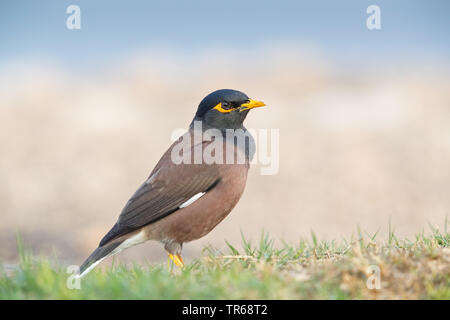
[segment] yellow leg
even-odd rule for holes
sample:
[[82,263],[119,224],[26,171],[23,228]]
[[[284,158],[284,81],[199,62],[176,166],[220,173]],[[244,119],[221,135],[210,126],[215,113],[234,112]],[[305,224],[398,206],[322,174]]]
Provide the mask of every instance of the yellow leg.
[[180,254],[172,255],[174,254],[168,253],[169,259],[169,261],[172,260],[176,266],[180,267],[180,268],[184,266],[184,263],[182,258]]

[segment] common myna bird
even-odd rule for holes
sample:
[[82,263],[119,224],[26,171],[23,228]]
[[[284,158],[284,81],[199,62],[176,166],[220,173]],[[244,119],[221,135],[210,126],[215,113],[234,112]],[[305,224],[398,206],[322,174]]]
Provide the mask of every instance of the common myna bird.
[[[126,204],[114,226],[101,240],[98,247],[86,260],[80,268],[80,276],[84,276],[104,259],[132,246],[150,240],[156,240],[162,243],[173,263],[181,268],[184,264],[181,255],[183,243],[198,239],[204,236],[226,217],[238,202],[244,190],[250,161],[254,153],[254,140],[242,124],[250,109],[265,106],[263,102],[250,99],[247,95],[239,91],[228,89],[221,89],[211,93],[201,101],[188,131],[176,141],[164,154],[146,180]],[[238,136],[229,135],[237,132],[244,136],[243,140]]]

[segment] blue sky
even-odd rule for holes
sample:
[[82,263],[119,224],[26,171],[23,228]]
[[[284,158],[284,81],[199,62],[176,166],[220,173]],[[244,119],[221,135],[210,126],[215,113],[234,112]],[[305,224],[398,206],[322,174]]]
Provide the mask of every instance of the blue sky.
[[[160,48],[167,48],[188,55],[207,50],[212,47],[250,51],[260,51],[281,43],[315,47],[331,59],[349,60],[370,58],[391,59],[401,59],[406,56],[416,60],[435,58],[447,62],[449,55],[450,1],[366,1],[362,0],[326,1],[220,1],[208,0],[174,1],[166,0],[148,1],[66,0],[55,1],[49,0],[34,1],[33,0],[0,1],[0,55],[1,63],[19,59],[44,58],[79,67],[105,63],[124,57],[134,52],[156,50]],[[373,3],[381,7],[382,30],[370,31],[366,28],[366,8]],[[81,30],[67,30],[65,23],[67,18],[66,9],[72,3],[81,7]]]

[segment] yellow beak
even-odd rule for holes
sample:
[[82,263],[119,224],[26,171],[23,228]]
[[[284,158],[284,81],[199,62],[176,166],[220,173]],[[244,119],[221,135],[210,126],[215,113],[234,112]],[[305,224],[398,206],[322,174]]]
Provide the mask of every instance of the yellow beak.
[[251,109],[261,107],[266,106],[264,102],[251,99],[250,99],[248,103],[241,104],[240,109],[239,107],[239,112],[240,112]]

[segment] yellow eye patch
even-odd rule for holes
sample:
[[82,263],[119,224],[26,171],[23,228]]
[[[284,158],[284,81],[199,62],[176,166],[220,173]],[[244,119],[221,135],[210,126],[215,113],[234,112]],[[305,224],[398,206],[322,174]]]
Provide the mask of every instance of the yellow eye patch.
[[222,113],[228,113],[234,110],[233,109],[233,108],[228,109],[224,109],[222,106],[222,103],[218,103],[213,109],[217,110]]
[[217,110],[222,113],[228,113],[232,111],[237,109],[240,112],[251,109],[265,106],[265,103],[261,102],[263,101],[252,100],[254,99],[249,99],[248,102],[241,104],[241,106],[239,107],[232,107],[229,109],[225,109],[222,107],[222,103],[218,103],[213,109]]

